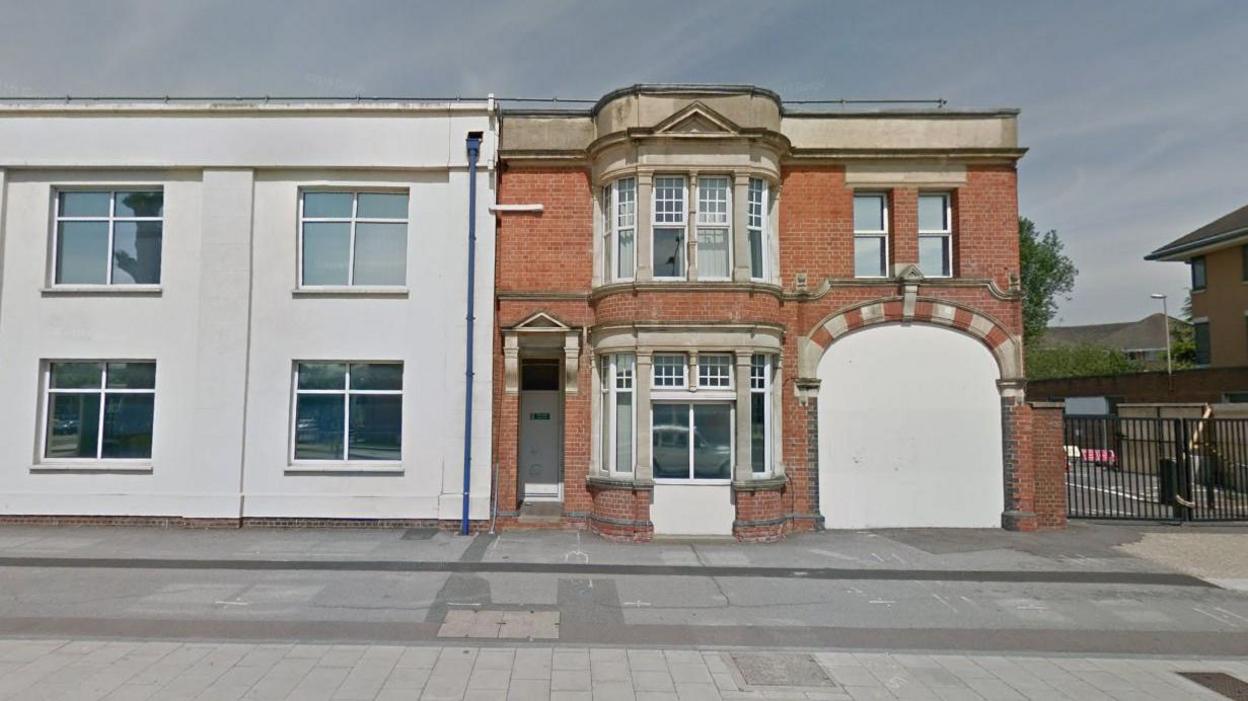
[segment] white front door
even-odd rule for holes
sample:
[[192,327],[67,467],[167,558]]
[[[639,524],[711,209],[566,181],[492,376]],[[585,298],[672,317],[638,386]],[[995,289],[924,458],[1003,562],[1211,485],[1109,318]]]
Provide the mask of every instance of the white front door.
[[560,391],[530,390],[521,392],[520,405],[520,477],[523,495],[526,500],[558,500],[562,498],[561,466],[562,446],[562,400]]

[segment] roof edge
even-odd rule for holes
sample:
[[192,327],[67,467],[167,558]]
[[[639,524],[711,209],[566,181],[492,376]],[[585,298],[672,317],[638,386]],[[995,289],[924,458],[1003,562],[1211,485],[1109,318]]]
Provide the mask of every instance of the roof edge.
[[1216,247],[1243,238],[1248,239],[1248,227],[1244,227],[1180,245],[1168,244],[1157,249],[1146,255],[1144,259],[1148,261],[1172,261],[1185,260],[1180,255],[1208,249],[1212,250]]

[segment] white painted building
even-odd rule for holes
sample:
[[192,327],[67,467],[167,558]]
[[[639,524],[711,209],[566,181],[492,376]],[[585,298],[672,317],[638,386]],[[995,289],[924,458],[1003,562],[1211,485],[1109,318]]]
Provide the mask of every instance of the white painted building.
[[471,519],[488,517],[490,486],[492,307],[496,122],[493,103],[485,102],[231,100],[215,102],[18,102],[0,106],[0,515],[135,516],[236,519],[341,518],[457,521],[462,515],[469,206],[468,135],[481,134],[476,193],[475,375],[472,432]]

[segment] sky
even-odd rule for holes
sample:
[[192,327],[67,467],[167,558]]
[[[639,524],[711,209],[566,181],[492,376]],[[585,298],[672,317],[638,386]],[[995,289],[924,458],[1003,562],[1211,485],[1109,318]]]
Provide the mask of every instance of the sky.
[[1020,107],[1020,141],[1030,151],[1019,164],[1020,212],[1043,230],[1056,229],[1080,272],[1071,299],[1063,302],[1056,324],[1079,324],[1131,320],[1159,310],[1150,293],[1168,294],[1174,310],[1188,293],[1185,265],[1143,261],[1147,252],[1248,202],[1248,2],[1241,0],[978,2],[955,0],[920,2],[617,0],[602,2],[532,0],[512,2],[322,1],[113,0],[106,3],[0,0],[0,96],[479,96],[596,98],[611,89],[641,82],[753,83],[791,99],[882,98],[946,98],[952,107]]

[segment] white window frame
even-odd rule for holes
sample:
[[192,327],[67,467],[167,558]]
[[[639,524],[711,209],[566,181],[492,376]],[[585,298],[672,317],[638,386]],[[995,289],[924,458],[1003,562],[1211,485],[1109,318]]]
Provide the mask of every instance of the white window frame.
[[[299,289],[339,289],[357,286],[354,281],[354,268],[357,233],[357,224],[403,224],[405,228],[405,251],[410,252],[411,236],[411,190],[407,188],[379,188],[375,189],[326,186],[301,188],[298,197],[297,256],[297,279]],[[304,283],[304,223],[349,223],[350,229],[347,268],[347,280],[346,284],[308,285]],[[360,194],[402,194],[408,196],[408,215],[403,219],[396,219],[369,217],[362,218],[358,217],[358,202]],[[352,196],[352,211],[349,218],[335,217],[304,217],[304,199],[309,194],[348,194]],[[371,284],[362,285],[367,288],[404,289],[408,278],[408,259],[404,259],[404,282],[400,284],[377,285]]]
[[[62,359],[43,361],[43,404],[41,414],[38,465],[56,467],[77,466],[151,465],[152,458],[156,453],[156,430],[157,422],[156,381],[151,389],[107,388],[108,365],[125,363],[157,365],[154,359]],[[88,394],[98,391],[100,398],[95,458],[56,458],[47,456],[47,443],[51,416],[52,398],[53,394]],[[147,394],[153,396],[152,439],[151,455],[145,458],[102,458],[106,397],[110,394]],[[102,364],[99,388],[52,388],[52,367],[58,364]]]
[[[857,228],[856,217],[851,210],[851,217],[854,221],[854,247],[852,259],[853,267],[853,277],[863,279],[888,279],[891,262],[889,248],[889,223],[890,217],[889,210],[890,206],[888,193],[881,191],[855,191],[853,195],[855,200],[860,197],[867,197],[880,198],[882,205],[881,216],[882,230],[861,230]],[[879,275],[865,275],[859,274],[856,267],[857,253],[857,242],[859,238],[873,238],[880,239],[883,252],[883,269]]]
[[[688,424],[690,432],[687,478],[654,477],[653,481],[658,484],[726,485],[731,484],[736,462],[736,445],[737,439],[736,404],[735,399],[727,396],[715,396],[695,395],[691,392],[659,393],[652,397],[651,405],[648,409],[651,413],[651,428],[654,428],[654,406],[659,405],[684,405],[688,407]],[[699,405],[716,404],[726,406],[730,409],[729,418],[730,433],[729,478],[694,478],[694,458],[696,446],[692,439],[696,432],[694,407]],[[646,438],[653,444],[653,434]]]
[[[652,183],[651,202],[651,270],[657,270],[654,265],[655,229],[679,229],[682,233],[682,242],[680,248],[681,271],[676,276],[664,276],[654,275],[654,280],[667,281],[683,281],[688,279],[689,271],[689,238],[690,178],[683,174],[665,174],[654,176]],[[678,179],[681,183],[681,206],[676,213],[681,218],[677,221],[661,221],[658,206],[659,198],[660,180]]]
[[[350,400],[352,395],[394,395],[403,396],[407,385],[406,363],[402,361],[380,360],[305,359],[292,362],[291,376],[290,433],[288,444],[288,460],[292,469],[351,468],[357,471],[394,471],[401,468],[406,447],[402,439],[404,424],[400,422],[400,458],[396,460],[352,460],[348,458],[350,447]],[[342,459],[333,460],[295,459],[298,425],[298,397],[308,395],[334,395],[343,394],[343,438]],[[358,365],[398,365],[402,370],[401,388],[397,390],[357,390],[350,387],[351,368]],[[300,364],[342,364],[346,366],[343,388],[331,389],[300,389],[298,385]]]
[[[697,386],[699,390],[730,390],[734,388],[735,358],[733,354],[727,353],[699,353],[696,360]],[[712,366],[725,371],[721,377],[725,380],[725,384],[708,384],[708,380],[713,379],[708,375],[704,375],[704,370],[709,370]]]
[[[51,267],[48,273],[51,287],[79,288],[84,287],[96,288],[149,289],[158,289],[164,280],[164,238],[165,204],[163,200],[165,192],[163,186],[154,184],[111,184],[105,187],[77,186],[55,186],[52,193],[53,222],[51,256]],[[108,242],[106,262],[106,281],[102,283],[63,283],[58,281],[59,255],[59,241],[62,222],[108,222]],[[161,258],[159,263],[157,283],[117,283],[113,282],[115,227],[118,222],[161,222]],[[162,196],[162,217],[117,217],[116,212],[116,195],[120,192],[159,192]],[[109,211],[107,216],[61,216],[60,196],[66,193],[107,193],[109,197]]]
[[[616,353],[601,356],[600,361],[604,370],[601,386],[603,420],[602,427],[605,437],[603,446],[607,454],[602,457],[602,468],[608,473],[622,475],[633,475],[637,459],[637,366],[635,353]],[[631,394],[632,432],[632,464],[623,469],[617,464],[618,448],[618,399],[621,394]],[[625,374],[620,367],[620,361],[627,358],[630,366]]]
[[[637,230],[637,182],[635,177],[630,176],[617,179],[605,187],[605,242],[604,251],[606,270],[605,281],[630,281],[635,278],[638,261]],[[620,267],[620,237],[624,231],[632,234],[632,265],[627,275],[622,274]],[[625,190],[631,193],[631,200],[626,202],[621,197],[621,184],[632,185]],[[625,210],[631,204],[631,210]],[[626,219],[630,224],[624,225]]]
[[921,271],[926,278],[952,278],[955,265],[953,246],[952,200],[951,193],[945,192],[920,192],[918,196],[920,203],[923,198],[939,198],[943,199],[944,221],[944,228],[935,230],[919,228],[918,233],[921,248],[922,238],[941,238],[945,259],[948,263],[948,270],[937,274],[932,274],[925,270]]
[[[713,276],[705,275],[699,259],[698,278],[702,280],[722,281],[731,280],[734,262],[733,217],[733,176],[706,174],[697,176],[697,194],[695,221],[695,255],[700,256],[703,230],[721,230],[725,232],[727,253],[726,274]],[[723,182],[725,212],[703,211],[704,183],[711,180]]]
[[[762,178],[751,177],[747,186],[747,215],[746,219],[747,235],[747,253],[750,257],[750,279],[757,281],[764,281],[770,278],[770,241],[769,230],[770,190],[768,181]],[[759,242],[761,269],[759,275],[754,275],[753,264],[753,247],[751,235],[757,234]]]
[[[751,435],[751,448],[750,465],[751,473],[754,478],[765,478],[774,474],[773,443],[774,439],[773,396],[774,356],[770,354],[756,353],[751,356],[750,382],[751,430],[753,425],[752,408],[755,395],[762,395],[764,402],[764,462],[762,471],[755,471],[752,452],[753,444]],[[756,371],[761,367],[762,371],[761,376]]]
[[[689,362],[688,355],[684,353],[666,352],[657,352],[652,355],[652,391],[677,390],[683,390],[689,388]],[[660,367],[668,367],[679,368],[680,372],[679,379],[681,384],[671,384],[661,383]]]

